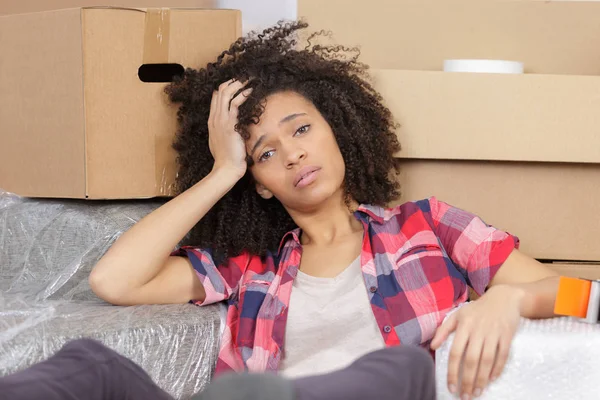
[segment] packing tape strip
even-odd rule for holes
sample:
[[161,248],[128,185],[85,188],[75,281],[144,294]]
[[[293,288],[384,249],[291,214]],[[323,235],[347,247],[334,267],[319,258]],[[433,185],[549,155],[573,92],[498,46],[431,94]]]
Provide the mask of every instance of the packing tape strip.
[[[171,13],[169,8],[149,8],[146,12],[144,37],[143,64],[164,64],[169,63],[169,48]],[[174,196],[174,181],[177,169],[175,152],[171,147],[173,138],[165,132],[155,134],[155,192],[157,196]],[[174,124],[172,132],[177,128]]]
[[170,22],[170,9],[166,8],[151,8],[146,11],[144,38],[143,64],[150,64],[168,63],[169,59]]

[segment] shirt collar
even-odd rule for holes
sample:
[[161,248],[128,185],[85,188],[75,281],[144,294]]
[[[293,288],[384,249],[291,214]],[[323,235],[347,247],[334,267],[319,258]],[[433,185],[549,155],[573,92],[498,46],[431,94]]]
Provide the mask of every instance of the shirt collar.
[[382,224],[388,221],[393,217],[400,213],[399,207],[389,209],[378,206],[366,204],[362,204],[357,208],[357,212],[367,216],[369,220],[379,224]]
[[[378,206],[365,204],[361,204],[357,209],[355,214],[361,214],[367,217],[368,221],[365,222],[375,222],[381,225],[400,213],[400,208],[396,207],[388,209]],[[281,254],[281,250],[290,239],[297,245],[301,245],[300,240],[300,228],[295,228],[284,235],[280,242],[277,254]]]
[[277,254],[281,254],[281,251],[288,241],[288,240],[292,240],[297,246],[301,245],[300,240],[300,228],[296,228],[290,231],[289,231],[285,234],[281,240],[279,245]]

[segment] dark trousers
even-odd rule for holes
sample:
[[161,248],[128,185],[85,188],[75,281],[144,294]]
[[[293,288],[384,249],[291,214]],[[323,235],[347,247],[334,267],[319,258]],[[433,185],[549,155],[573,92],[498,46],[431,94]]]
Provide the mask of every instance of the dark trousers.
[[[369,399],[388,400],[435,400],[435,386],[433,360],[425,350],[413,347],[392,347],[374,352],[362,357],[347,368],[327,374],[293,380],[287,380],[272,374],[231,374],[218,378],[201,393],[194,396],[196,400],[361,400]],[[81,339],[69,343],[49,359],[20,372],[0,378],[0,399],[24,400],[173,400],[170,396],[154,384],[148,375],[133,362],[93,340]]]
[[140,399],[155,400],[174,400],[169,395],[156,386],[144,370],[135,363],[96,341],[89,339],[80,339],[68,343],[52,357],[25,370],[0,378],[0,400],[136,400]]

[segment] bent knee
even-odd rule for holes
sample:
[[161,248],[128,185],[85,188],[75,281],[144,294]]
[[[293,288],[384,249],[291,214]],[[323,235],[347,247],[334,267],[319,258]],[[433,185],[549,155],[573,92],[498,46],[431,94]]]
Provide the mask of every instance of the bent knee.
[[409,368],[416,373],[423,374],[429,374],[433,375],[434,371],[434,363],[431,354],[421,347],[413,346],[405,346],[402,345],[398,346],[389,347],[367,354],[357,361],[357,363],[376,363],[380,365],[384,365],[397,368]]
[[71,341],[65,344],[59,351],[74,354],[72,353],[83,355],[90,358],[101,359],[111,358],[118,355],[118,353],[96,340],[89,338],[79,338]]
[[415,346],[399,346],[401,350],[401,355],[409,360],[411,364],[412,368],[416,368],[421,372],[425,372],[429,371],[433,372],[435,367],[433,358],[430,352],[421,347]]

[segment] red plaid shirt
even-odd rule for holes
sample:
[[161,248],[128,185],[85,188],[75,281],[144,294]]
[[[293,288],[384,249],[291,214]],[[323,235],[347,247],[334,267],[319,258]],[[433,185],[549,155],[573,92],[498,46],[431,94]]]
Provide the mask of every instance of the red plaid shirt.
[[[391,209],[361,205],[354,216],[363,223],[365,233],[360,258],[365,285],[380,332],[387,346],[403,344],[426,346],[448,312],[468,299],[468,285],[481,295],[501,265],[519,243],[516,237],[487,225],[474,215],[431,198],[415,202],[409,202]],[[302,251],[298,229],[285,234],[278,251],[262,257],[245,254],[232,258],[222,265],[215,265],[210,251],[186,246],[176,254],[188,256],[206,290],[206,300],[194,304],[205,305],[227,300],[228,311],[216,369],[217,374],[230,370],[277,371],[285,352],[284,337],[292,284],[299,268]]]

